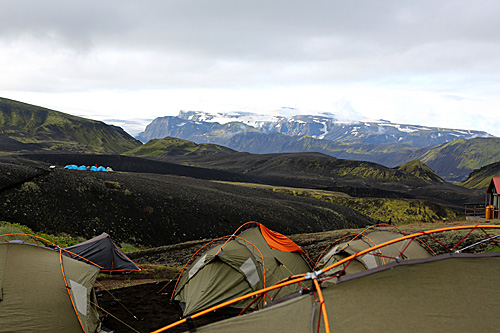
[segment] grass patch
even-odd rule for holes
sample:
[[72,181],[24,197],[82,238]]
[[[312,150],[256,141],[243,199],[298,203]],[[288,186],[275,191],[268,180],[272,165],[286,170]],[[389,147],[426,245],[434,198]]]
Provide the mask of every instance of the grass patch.
[[134,252],[140,250],[139,248],[131,244],[122,242],[120,245],[120,249],[125,253],[129,253]]
[[122,188],[122,186],[119,182],[106,180],[105,182],[104,180],[104,186],[108,188],[114,189],[118,189]]
[[35,183],[30,181],[28,182],[26,182],[21,185],[21,190],[25,192],[38,192],[40,191],[40,187]]
[[[26,226],[16,223],[12,223],[4,221],[0,221],[0,235],[18,233],[38,236],[61,247],[66,247],[74,245],[85,241],[85,239],[81,237],[74,237],[64,234],[55,235],[51,235],[40,232],[35,232],[30,228]],[[45,245],[43,241],[37,239],[29,236],[17,235],[8,236],[0,237],[0,241],[13,240],[23,240],[32,243]]]

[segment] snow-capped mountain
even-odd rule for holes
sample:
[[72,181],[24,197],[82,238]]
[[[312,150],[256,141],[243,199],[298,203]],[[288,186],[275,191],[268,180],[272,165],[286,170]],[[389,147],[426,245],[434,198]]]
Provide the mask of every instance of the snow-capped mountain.
[[250,132],[256,132],[264,134],[278,133],[288,136],[297,137],[308,136],[318,139],[340,142],[361,143],[398,143],[421,147],[446,143],[460,138],[467,139],[478,137],[491,137],[488,133],[480,131],[452,129],[405,124],[398,124],[383,120],[372,120],[350,121],[342,120],[330,113],[324,113],[317,115],[296,115],[288,117],[277,115],[263,115],[249,112],[211,113],[196,111],[180,111],[179,116],[170,116],[157,118],[146,127],[145,131],[138,135],[137,139],[146,142],[152,139],[171,136],[193,141],[199,143],[207,142],[220,143],[216,138],[228,139],[235,135]]

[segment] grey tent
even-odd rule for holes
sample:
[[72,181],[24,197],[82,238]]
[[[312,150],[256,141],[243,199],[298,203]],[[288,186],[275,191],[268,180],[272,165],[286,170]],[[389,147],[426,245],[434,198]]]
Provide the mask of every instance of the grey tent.
[[99,270],[91,265],[71,259],[52,249],[21,242],[6,242],[0,244],[0,332],[100,332],[100,323],[93,286]]
[[[285,236],[270,230],[261,224],[252,222],[250,228],[236,235],[231,236],[229,240],[210,249],[192,263],[188,269],[182,274],[172,295],[173,299],[180,302],[184,315],[188,315],[257,290],[274,284],[293,275],[309,272],[311,268],[305,259],[299,246]],[[302,286],[294,285],[280,290],[278,294],[274,293],[271,297],[278,298],[299,291]],[[232,304],[232,310],[240,311],[249,305],[249,301]]]
[[[465,254],[448,254],[419,259],[394,262],[379,267],[343,277],[338,283],[323,290],[329,325],[332,332],[498,332],[498,310],[500,306],[500,298],[495,292],[500,279],[500,253],[496,252],[481,255]],[[320,322],[320,332],[325,332],[323,317],[320,321],[319,304],[312,294],[300,296],[279,304],[248,314],[196,328],[198,332],[204,333],[255,332],[263,333],[286,332],[316,332]]]
[[[141,271],[141,268],[125,255],[115,244],[107,233],[102,233],[101,235],[70,247],[65,248],[65,249],[82,257],[102,267],[100,271],[106,273],[121,272]],[[78,260],[84,260],[76,256],[72,256]]]

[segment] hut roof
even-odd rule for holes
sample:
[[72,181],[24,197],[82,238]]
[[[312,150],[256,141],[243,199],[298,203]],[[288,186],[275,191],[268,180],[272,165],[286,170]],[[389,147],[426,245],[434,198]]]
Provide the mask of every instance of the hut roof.
[[493,189],[498,195],[500,188],[500,177],[492,177],[492,178],[488,187],[486,191],[488,193],[493,192]]

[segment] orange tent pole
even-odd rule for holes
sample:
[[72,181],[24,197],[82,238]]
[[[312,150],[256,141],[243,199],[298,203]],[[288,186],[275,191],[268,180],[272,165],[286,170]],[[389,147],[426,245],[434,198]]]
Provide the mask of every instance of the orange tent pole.
[[320,302],[321,310],[323,316],[325,327],[325,333],[330,333],[330,329],[329,322],[326,309],[325,301],[322,294],[321,288],[316,277],[313,280],[317,291]]
[[71,289],[68,284],[67,281],[64,270],[63,265],[62,255],[62,251],[59,251],[60,255],[60,265],[63,277],[64,282],[72,305],[79,323],[81,327],[83,332],[85,333],[85,330],[75,305],[73,299],[71,295],[70,289]]
[[313,268],[314,270],[318,264],[318,263],[321,259],[324,253],[328,250],[334,245],[338,243],[342,240],[349,237],[353,237],[357,235],[358,234],[350,234],[345,236],[344,236],[339,239],[336,240],[326,247],[321,253],[318,257]]
[[240,227],[239,226],[233,234],[229,236],[229,237],[226,241],[219,249],[216,255],[218,255],[218,254],[226,244],[230,241],[233,236],[237,236],[236,235],[240,229],[244,227],[246,225],[251,224],[255,224],[260,225],[260,223],[252,221],[242,224]]

